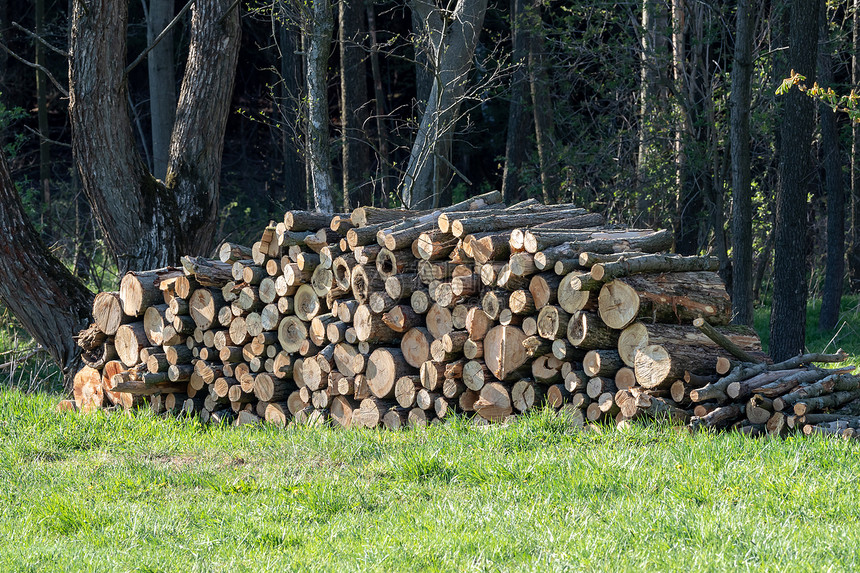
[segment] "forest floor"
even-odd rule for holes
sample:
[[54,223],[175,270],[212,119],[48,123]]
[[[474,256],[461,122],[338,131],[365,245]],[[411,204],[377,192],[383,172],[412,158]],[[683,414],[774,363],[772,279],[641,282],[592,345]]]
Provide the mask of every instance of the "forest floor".
[[[400,432],[320,428],[210,427],[193,420],[159,418],[148,413],[56,413],[57,393],[27,391],[34,383],[22,377],[0,391],[0,571],[150,571],[373,570],[377,571],[730,570],[859,570],[860,562],[860,443],[825,437],[749,438],[733,433],[689,433],[663,424],[582,432],[547,410],[535,412],[508,426],[477,427],[461,419],[448,424]],[[860,322],[849,316],[835,344],[860,358],[857,333]]]

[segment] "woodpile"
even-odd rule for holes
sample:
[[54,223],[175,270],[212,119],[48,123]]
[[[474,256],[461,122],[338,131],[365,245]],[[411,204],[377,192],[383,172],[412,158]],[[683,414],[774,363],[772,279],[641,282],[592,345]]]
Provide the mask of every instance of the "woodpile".
[[847,369],[825,369],[812,364],[845,360],[845,354],[804,356],[772,365],[752,328],[730,326],[731,305],[712,258],[666,255],[673,241],[669,232],[612,227],[599,216],[569,204],[545,206],[533,200],[505,207],[496,191],[445,208],[421,212],[364,207],[345,215],[290,211],[279,224],[270,223],[252,248],[224,243],[215,258],[183,257],[183,266],[126,274],[118,292],[101,292],[94,301],[92,325],[77,337],[86,365],[75,377],[75,403],[83,411],[109,406],[150,408],[157,413],[197,415],[204,421],[298,423],[397,428],[437,422],[458,412],[480,421],[502,421],[545,404],[564,412],[577,424],[663,417],[696,428],[737,428],[750,433],[851,432],[860,426],[860,378]]

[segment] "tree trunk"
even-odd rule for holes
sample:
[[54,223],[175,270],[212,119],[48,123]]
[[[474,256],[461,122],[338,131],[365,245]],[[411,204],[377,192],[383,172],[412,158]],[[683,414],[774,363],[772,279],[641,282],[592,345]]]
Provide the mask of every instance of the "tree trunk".
[[730,132],[733,198],[732,229],[732,248],[733,252],[732,285],[733,320],[735,324],[753,325],[753,303],[752,200],[750,156],[750,118],[753,30],[753,16],[749,0],[738,0],[734,58],[732,71]]
[[440,188],[437,178],[446,146],[450,144],[449,137],[459,117],[459,107],[465,93],[465,87],[473,55],[482,27],[488,0],[459,0],[451,13],[423,0],[414,0],[410,3],[411,9],[419,14],[429,35],[429,55],[433,65],[434,80],[423,116],[411,150],[409,162],[401,184],[400,195],[404,205],[411,209],[425,209],[434,205],[436,201],[434,190]]
[[287,208],[298,209],[307,209],[307,186],[305,165],[301,154],[298,150],[302,147],[299,141],[298,129],[294,127],[300,125],[299,106],[304,76],[300,37],[287,23],[286,7],[283,7],[279,24],[280,64],[280,114],[286,127],[281,131],[281,137],[283,180],[283,194]]
[[540,0],[535,0],[532,7],[533,12],[532,16],[528,58],[529,66],[529,77],[540,171],[543,201],[548,204],[562,199],[559,187],[560,181],[559,168],[555,151],[555,138],[552,103],[544,42],[544,34],[540,9],[541,4]]
[[325,213],[333,213],[333,179],[330,152],[327,80],[327,69],[334,24],[331,7],[328,0],[317,0],[312,2],[303,30],[307,64],[306,82],[307,112],[307,160],[309,165],[315,209]]
[[176,120],[171,138],[170,159],[165,184],[175,196],[179,209],[179,225],[176,242],[180,255],[208,255],[211,251],[218,215],[221,164],[225,129],[231,109],[231,99],[238,56],[241,30],[239,8],[230,0],[197,0],[192,10],[189,54],[180,92],[176,113]]
[[530,123],[527,111],[527,85],[528,48],[530,41],[530,31],[525,14],[525,0],[510,0],[512,47],[512,63],[515,67],[511,79],[505,158],[502,179],[502,191],[505,201],[509,203],[519,200],[523,197],[520,173],[526,155],[528,139],[524,136],[528,133]]
[[[156,178],[162,179],[166,177],[170,146],[170,140],[176,114],[176,92],[175,83],[173,31],[171,30],[152,50],[147,57],[149,84],[153,173]],[[174,0],[150,0],[147,27],[147,42],[151,44],[154,39],[163,31],[174,17]]]
[[[826,104],[820,104],[819,109],[821,128],[821,143],[820,150],[825,173],[827,216],[827,225],[826,238],[827,252],[824,284],[822,292],[822,304],[819,319],[819,329],[828,330],[838,325],[845,267],[845,206],[842,176],[842,165],[836,112]],[[821,19],[818,63],[821,86],[829,87],[833,82],[832,59],[830,53],[830,44],[826,41],[828,28],[826,14],[826,3],[822,0],[821,5]]]
[[366,33],[364,4],[356,0],[351,0],[339,3],[339,36],[340,58],[341,111],[343,180],[343,207],[345,212],[349,211],[351,206],[366,205],[370,204],[370,149],[365,139],[366,124],[369,118],[366,70],[364,55],[363,39]]
[[661,86],[661,69],[665,47],[663,3],[652,0],[642,0],[640,59],[641,64],[638,109],[638,146],[636,163],[637,195],[637,206],[640,218],[647,222],[654,218],[650,211],[656,203],[654,178],[651,171],[654,167],[652,158],[657,146],[657,120],[660,107],[666,103]]
[[[848,256],[849,275],[850,279],[849,285],[852,292],[860,292],[860,125],[852,122],[851,184],[851,207],[852,211],[851,246]],[[860,81],[860,0],[853,0],[852,31],[853,48],[851,62],[851,70],[852,84],[857,85]]]
[[388,131],[385,119],[386,115],[385,97],[379,60],[379,45],[377,41],[376,28],[375,8],[373,2],[367,2],[366,8],[368,21],[368,25],[371,42],[370,58],[374,89],[376,134],[378,142],[377,146],[379,177],[379,182],[372,205],[387,205],[387,191],[389,184],[388,137]]
[[190,51],[180,97],[171,145],[171,159],[165,183],[161,184],[147,170],[137,151],[127,106],[127,91],[124,67],[126,49],[127,3],[101,0],[89,3],[74,3],[70,36],[70,112],[73,134],[73,150],[85,193],[120,270],[161,267],[177,262],[180,253],[197,254],[208,250],[213,237],[217,212],[221,154],[239,43],[239,13],[230,0],[199,0],[193,7]]
[[89,322],[93,295],[47,250],[30,223],[11,178],[5,156],[0,152],[0,253],[0,298],[22,324],[27,332],[46,350],[62,372],[67,389],[71,388],[72,379],[82,364],[80,358],[81,350],[72,337]]
[[[778,361],[800,353],[804,350],[807,288],[806,275],[807,194],[810,176],[809,159],[815,109],[813,100],[800,91],[793,89],[786,96],[782,119],[779,178],[775,230],[774,269],[774,292],[770,325],[771,337],[770,354]],[[805,0],[794,0],[791,4],[789,66],[806,77],[810,86],[815,81],[819,9],[818,3]]]
[[707,199],[710,203],[711,220],[716,234],[715,246],[718,251],[724,251],[724,246],[721,242],[724,223],[721,202],[714,189],[713,174],[710,169],[711,156],[718,151],[711,146],[711,125],[714,114],[710,109],[712,96],[708,87],[712,74],[710,69],[707,49],[708,41],[705,30],[707,15],[705,7],[700,3],[687,3],[683,0],[673,0],[672,14],[673,22],[673,55],[676,92],[680,95],[680,108],[681,118],[676,127],[675,138],[678,195],[677,204],[676,252],[686,255],[698,254],[704,241],[707,219],[705,205]]

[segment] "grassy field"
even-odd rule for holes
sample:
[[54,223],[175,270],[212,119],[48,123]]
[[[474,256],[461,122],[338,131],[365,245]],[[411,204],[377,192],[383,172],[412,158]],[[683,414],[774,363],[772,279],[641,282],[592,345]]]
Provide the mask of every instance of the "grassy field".
[[274,570],[469,571],[764,570],[843,571],[860,569],[860,443],[828,439],[753,440],[734,434],[688,434],[669,427],[642,427],[598,433],[578,431],[548,412],[537,412],[508,427],[478,428],[465,421],[405,432],[203,427],[193,420],[160,419],[146,414],[56,414],[50,395],[28,396],[11,390],[0,396],[0,571],[251,571]]
[[[26,393],[45,379],[36,360],[9,376],[0,396],[0,571],[463,571],[736,571],[843,571],[860,569],[860,443],[827,438],[749,439],[732,433],[691,435],[668,426],[635,426],[626,430],[580,431],[549,412],[536,412],[507,427],[476,427],[466,420],[410,431],[343,431],[327,428],[211,427],[192,420],[156,418],[147,412],[80,415],[55,412],[56,392]],[[858,356],[857,300],[846,305],[845,324],[829,347],[826,333],[817,334],[814,305],[810,317],[810,351],[842,347]],[[759,315],[759,328],[766,331],[767,316]]]

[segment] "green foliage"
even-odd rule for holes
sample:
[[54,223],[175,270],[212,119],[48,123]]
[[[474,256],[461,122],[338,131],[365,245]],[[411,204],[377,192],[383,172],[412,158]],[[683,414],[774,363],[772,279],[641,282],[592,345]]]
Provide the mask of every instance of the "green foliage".
[[[9,108],[0,98],[0,133],[9,134],[13,126],[18,122],[27,118],[29,114],[21,107],[15,107]],[[3,152],[6,154],[7,158],[12,158],[17,157],[23,144],[28,140],[24,134],[20,132],[13,135],[6,143],[3,148]]]
[[760,441],[732,433],[691,435],[660,425],[584,433],[550,411],[537,411],[505,427],[477,427],[460,418],[443,425],[404,431],[346,431],[328,428],[204,427],[194,420],[157,418],[143,410],[132,416],[99,412],[89,415],[54,412],[52,396],[0,392],[0,567],[5,571],[198,571],[321,570],[404,571],[567,570],[778,571],[795,568],[800,554],[807,570],[855,570],[860,564],[860,536],[853,525],[860,516],[860,491],[856,486],[860,443],[820,437]]
[[783,79],[776,91],[776,95],[786,95],[794,87],[811,98],[830,107],[835,112],[841,112],[847,114],[853,123],[860,123],[860,95],[852,88],[848,95],[838,93],[831,87],[826,88],[819,86],[818,82],[814,82],[812,87],[806,86],[807,77],[791,69],[789,77]]
[[[810,352],[822,352],[835,353],[840,347],[852,356],[847,363],[860,365],[860,318],[860,295],[847,295],[842,297],[839,318],[836,328],[832,330],[821,330],[818,325],[821,303],[821,298],[811,300],[807,305],[806,320],[806,349]],[[769,347],[770,331],[770,308],[768,304],[755,309],[755,328],[761,339],[765,351]]]

